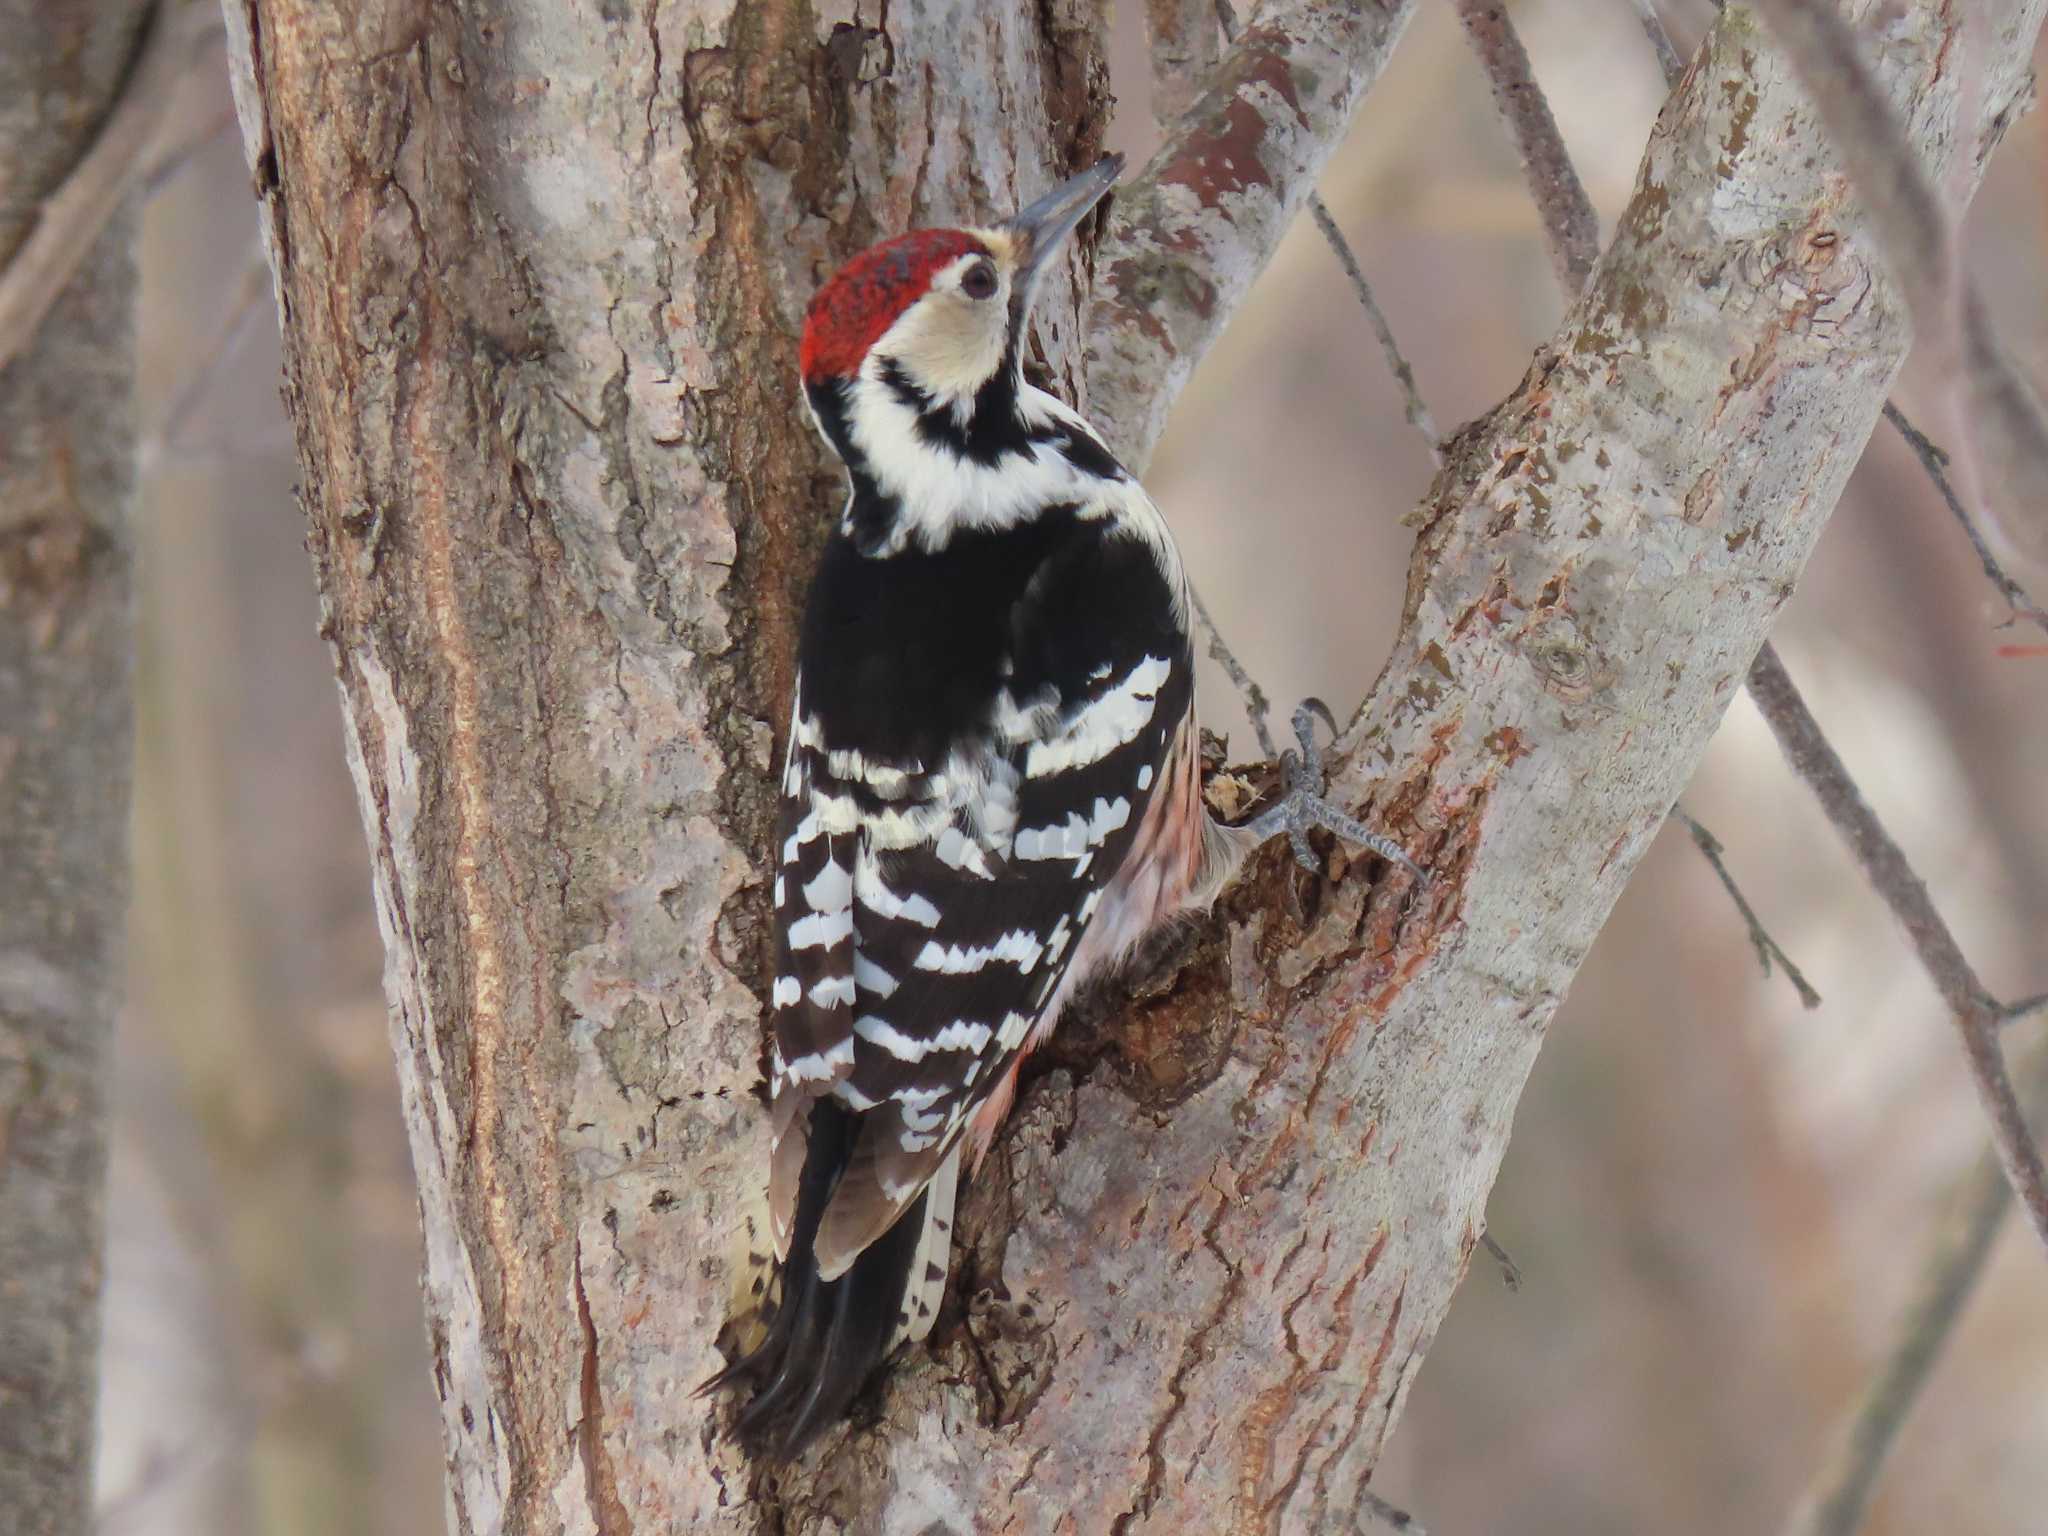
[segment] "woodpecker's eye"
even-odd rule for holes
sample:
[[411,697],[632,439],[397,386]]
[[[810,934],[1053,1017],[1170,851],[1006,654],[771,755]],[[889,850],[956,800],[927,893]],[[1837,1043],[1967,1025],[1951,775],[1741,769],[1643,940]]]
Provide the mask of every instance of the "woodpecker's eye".
[[968,268],[961,278],[961,289],[968,297],[978,300],[986,300],[994,295],[999,285],[993,265],[986,261],[981,261]]

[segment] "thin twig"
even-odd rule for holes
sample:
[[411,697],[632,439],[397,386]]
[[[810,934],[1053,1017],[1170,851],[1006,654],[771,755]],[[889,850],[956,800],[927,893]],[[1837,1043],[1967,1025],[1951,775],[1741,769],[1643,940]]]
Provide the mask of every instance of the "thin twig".
[[176,453],[193,414],[214,389],[225,362],[232,356],[252,317],[259,313],[262,301],[270,295],[269,265],[260,248],[252,252],[222,322],[213,330],[211,343],[203,359],[194,367],[164,416],[161,426],[145,440],[145,452]]
[[1799,776],[1814,790],[1828,816],[1850,846],[1868,878],[1905,929],[1925,969],[1953,1015],[2002,1166],[2040,1240],[2048,1246],[2048,1173],[2015,1096],[2000,1047],[2001,1004],[1984,988],[1901,849],[1882,826],[1815,721],[1771,645],[1765,643],[1748,675],[1748,689]]
[[191,59],[197,42],[221,24],[218,6],[160,0],[129,76],[96,139],[59,188],[42,202],[35,226],[0,274],[0,370],[24,350],[138,177],[146,170],[147,155],[176,81]]
[[1410,1536],[1426,1536],[1426,1532],[1412,1515],[1368,1490],[1361,1490],[1362,1507],[1379,1521],[1394,1530],[1406,1533]]
[[[1310,207],[1366,308],[1390,365],[1408,397],[1407,418],[1427,436],[1433,461],[1440,462],[1436,430],[1416,387],[1413,373],[1402,354],[1358,264],[1319,196],[1311,193]],[[1198,592],[1191,592],[1197,617],[1209,637],[1208,654],[1221,665],[1244,699],[1246,711],[1263,758],[1272,761],[1279,753],[1269,727],[1270,700],[1229,648]],[[1239,23],[1230,0],[1215,0],[1216,19],[1225,41],[1235,41]],[[1158,41],[1155,37],[1155,67],[1158,61]],[[1156,16],[1156,9],[1148,6],[1148,16]]]
[[1403,394],[1405,419],[1424,436],[1433,465],[1442,466],[1441,435],[1419,391],[1414,372],[1400,347],[1353,250],[1319,194],[1311,196],[1308,209],[1344,271],[1368,317],[1388,365]]
[[2012,1023],[2044,1010],[2048,1010],[2048,993],[2043,993],[2004,1005],[2001,1014],[2001,1021],[2008,1024]]
[[[2010,1189],[1997,1157],[1988,1154],[1979,1161],[1948,1202],[1923,1265],[1919,1285],[1890,1352],[1862,1394],[1833,1453],[1808,1488],[1788,1526],[1786,1536],[1851,1536],[1860,1528],[1890,1449],[1980,1278],[2010,1205]],[[2048,1044],[2036,1048],[2026,1068],[2027,1096],[2037,1109],[2048,1096]]]
[[1199,593],[1191,587],[1190,593],[1198,620],[1209,636],[1208,655],[1222,667],[1243,698],[1247,714],[1264,760],[1276,760],[1279,754],[1268,723],[1271,705],[1267,695],[1237,659],[1224,640]]
[[1480,1243],[1500,1268],[1503,1282],[1510,1292],[1519,1292],[1522,1284],[1522,1276],[1519,1268],[1489,1231],[1481,1234]]
[[1599,220],[1566,150],[1546,97],[1534,79],[1527,55],[1501,0],[1454,0],[1469,39],[1489,79],[1498,110],[1515,143],[1529,188],[1540,214],[1553,265],[1568,299],[1575,299],[1583,289],[1599,255]]
[[1951,483],[1946,472],[1949,456],[1916,428],[1893,403],[1886,402],[1884,416],[1912,448],[1976,553],[1986,576],[2008,604],[2012,612],[2007,624],[2024,619],[2048,631],[2048,611],[2044,611],[1998,562]]
[[1763,926],[1758,916],[1733,878],[1723,859],[1724,848],[1712,832],[1681,807],[1674,807],[1672,815],[1684,824],[1746,923],[1750,939],[1765,977],[1771,977],[1774,961],[1782,967],[1805,1008],[1818,1008],[1823,1000],[1789,956]]
[[153,161],[142,179],[141,194],[145,200],[157,197],[183,173],[210,145],[232,141],[238,122],[233,106],[229,106],[211,117],[203,126],[187,137],[163,149]]
[[1684,70],[1684,63],[1657,11],[1654,0],[1633,0],[1644,30],[1656,54],[1661,71],[1668,87],[1674,87]]
[[[1367,315],[1388,365],[1403,393],[1405,419],[1425,436],[1433,465],[1442,466],[1441,435],[1420,393],[1412,367],[1401,349],[1355,253],[1319,193],[1311,193],[1308,203],[1311,216],[1338,260]],[[1217,19],[1225,41],[1235,41],[1239,21],[1231,0],[1214,0]]]

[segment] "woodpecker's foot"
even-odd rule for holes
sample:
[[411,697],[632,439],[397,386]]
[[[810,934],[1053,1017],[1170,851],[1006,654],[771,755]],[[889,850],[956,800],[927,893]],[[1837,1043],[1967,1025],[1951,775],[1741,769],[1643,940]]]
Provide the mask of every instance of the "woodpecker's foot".
[[1304,699],[1291,717],[1300,751],[1284,751],[1280,759],[1285,793],[1278,802],[1243,825],[1260,841],[1284,831],[1299,865],[1313,873],[1321,873],[1322,865],[1306,839],[1310,827],[1323,827],[1347,842],[1362,847],[1406,869],[1425,888],[1430,879],[1399,844],[1339,810],[1322,797],[1325,781],[1322,751],[1316,739],[1315,722],[1319,716],[1334,738],[1338,729],[1332,713],[1319,698]]

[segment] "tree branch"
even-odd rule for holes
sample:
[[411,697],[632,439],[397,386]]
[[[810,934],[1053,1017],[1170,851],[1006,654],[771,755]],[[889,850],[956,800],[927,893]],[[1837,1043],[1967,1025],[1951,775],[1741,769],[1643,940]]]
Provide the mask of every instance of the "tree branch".
[[1655,52],[1661,72],[1668,86],[1675,85],[1684,67],[1684,63],[1658,13],[1655,0],[1633,0],[1644,32]]
[[2012,610],[2007,625],[2024,619],[2048,632],[2048,611],[2044,611],[2018,581],[2011,577],[1996,558],[1952,484],[1947,473],[1948,455],[1917,429],[1896,405],[1888,401],[1883,416],[1908,443],[1976,553],[1986,577]]
[[1386,363],[1403,395],[1405,420],[1423,436],[1432,464],[1442,467],[1441,433],[1420,393],[1414,372],[1403,352],[1353,250],[1319,194],[1310,198],[1309,210],[1316,225],[1332,249],[1372,327]]
[[[2044,612],[1996,559],[1947,475],[1948,455],[1919,431],[1894,402],[1887,401],[1883,416],[1905,438],[1976,552],[1986,575],[2012,609],[2012,620],[2024,619],[2048,630],[2048,612]],[[1675,85],[1684,65],[1655,10],[1654,0],[1635,0],[1644,28],[1655,48],[1668,85]]]
[[[1757,0],[1800,75],[1870,208],[1886,259],[1893,266],[1914,314],[1919,348],[1934,382],[1942,432],[1954,448],[1965,504],[1984,505],[1989,484],[2007,488],[1993,507],[2009,534],[2038,553],[2048,552],[2048,519],[2041,511],[2048,488],[2048,420],[2031,388],[1999,344],[1983,300],[1961,267],[1958,226],[1931,176],[1913,151],[1897,113],[1871,72],[1861,39],[1833,0]],[[1964,95],[1974,97],[1980,84],[1978,52],[1986,45],[1960,11],[1943,28],[1941,52],[1957,52]],[[1979,140],[1973,133],[1948,174],[1974,174]],[[1994,143],[2012,107],[2013,98],[2000,96],[1987,131]],[[1979,463],[1979,446],[1988,451],[1990,474]]]
[[[2048,1175],[2013,1096],[1997,1037],[1997,1005],[1976,979],[1903,854],[1883,831],[1766,642],[1749,673],[1748,686],[1799,774],[1806,778],[1856,852],[1874,886],[1907,929],[1924,964],[1953,1011],[2001,1155],[2044,1244],[2048,1244]],[[1783,15],[1773,26],[1790,32],[1795,65],[1810,86],[1820,76],[1834,99],[1827,114],[1835,134],[1866,134],[1872,143],[1850,159],[1861,182],[1881,181],[1872,209],[1882,236],[1911,246],[1906,285],[1923,315],[1939,302],[1942,285],[1952,286],[1953,253],[1928,237],[1928,219],[1944,234],[1950,228],[1875,81],[1857,61],[1854,38],[1833,8],[1807,0],[1767,0]],[[1521,121],[1539,151],[1525,151],[1525,169],[1557,250],[1570,249],[1570,215],[1556,206],[1556,188],[1579,186],[1540,91],[1528,74],[1526,57],[1502,16],[1473,34],[1495,80],[1504,115]],[[1717,859],[1718,847],[1688,816],[1695,838],[1730,888],[1756,936],[1763,932]],[[1787,961],[1789,973],[1810,1008],[1818,999]],[[1771,948],[1758,947],[1768,971]],[[1482,11],[1490,0],[1470,0]]]
[[1781,965],[1805,1009],[1819,1008],[1823,1000],[1796,965],[1765,928],[1726,866],[1722,856],[1725,850],[1712,832],[1681,807],[1674,807],[1673,816],[1682,822],[1745,921],[1750,939],[1766,979],[1772,974],[1773,961]]
[[1957,1027],[1999,1159],[2040,1240],[2048,1246],[2048,1173],[2010,1083],[1998,1034],[2004,1010],[1982,985],[1904,854],[1882,826],[1826,740],[1772,647],[1764,646],[1748,677],[1748,689],[1799,776],[1814,790],[1831,822],[1847,841],[1870,882],[1904,928],[1924,968],[1950,1010]]
[[159,0],[132,71],[93,144],[61,185],[44,200],[32,232],[0,269],[0,370],[26,347],[138,177],[148,170],[147,158],[176,81],[191,63],[196,44],[219,26],[218,13],[202,0]]
[[1097,253],[1095,288],[1088,321],[1085,403],[1127,465],[1142,469],[1187,378],[1217,338],[1309,195],[1359,102],[1372,87],[1416,8],[1415,0],[1269,0],[1214,72],[1209,85],[1148,166],[1116,194],[1108,232]]
[[1500,114],[1514,142],[1536,204],[1559,284],[1570,301],[1580,294],[1599,254],[1599,222],[1562,140],[1545,95],[1533,79],[1529,59],[1501,0],[1454,0],[1469,40],[1487,75]]
[[0,262],[0,383],[0,1517],[11,1536],[72,1536],[91,1527],[105,1242],[110,1040],[124,989],[132,765],[135,224],[117,192],[84,229],[51,230],[91,161],[94,125],[121,122],[123,79],[148,20],[141,0],[0,0]]
[[[2011,1204],[2010,1185],[2000,1157],[1993,1151],[1982,1158],[1950,1198],[1924,1259],[1916,1295],[1902,1319],[1894,1344],[1848,1417],[1834,1452],[1818,1471],[1787,1525],[1785,1536],[1852,1536],[1860,1530],[1893,1444],[1978,1283]],[[2037,1108],[2048,1099],[2048,1044],[2036,1046],[2021,1071],[2026,1097]]]

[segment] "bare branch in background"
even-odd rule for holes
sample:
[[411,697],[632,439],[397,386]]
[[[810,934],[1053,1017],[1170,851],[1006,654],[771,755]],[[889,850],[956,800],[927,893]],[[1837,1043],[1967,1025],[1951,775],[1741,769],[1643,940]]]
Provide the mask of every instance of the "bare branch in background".
[[1403,394],[1405,419],[1423,435],[1432,463],[1440,467],[1443,461],[1440,431],[1421,396],[1413,370],[1404,355],[1352,249],[1319,194],[1310,199],[1309,213],[1335,254],[1371,324],[1389,368]]
[[1134,470],[1142,470],[1186,379],[1223,329],[1310,194],[1359,102],[1370,91],[1417,7],[1415,0],[1333,6],[1318,0],[1269,0],[1215,69],[1209,87],[1144,170],[1118,191],[1106,237],[1096,253],[1085,390],[1090,412],[1110,432],[1112,449]]
[[1489,1230],[1481,1233],[1480,1243],[1483,1248],[1500,1268],[1502,1280],[1509,1291],[1518,1293],[1522,1284],[1522,1277],[1518,1266]]
[[[1851,1536],[1861,1528],[1886,1458],[1979,1280],[2010,1206],[2010,1186],[1997,1155],[1986,1153],[1949,1200],[1923,1264],[1916,1296],[1907,1310],[1893,1346],[1853,1410],[1835,1450],[1802,1497],[1784,1536]],[[2026,1098],[2037,1111],[2048,1098],[2048,1044],[2036,1046],[2022,1072]]]
[[262,312],[271,291],[269,269],[259,246],[252,250],[224,317],[214,330],[207,352],[190,371],[159,426],[145,437],[142,447],[144,456],[177,452],[193,416],[218,383],[223,366],[234,353],[252,318]]
[[1580,294],[1599,256],[1599,221],[1563,143],[1545,95],[1534,80],[1527,55],[1501,0],[1455,0],[1460,18],[1491,85],[1498,110],[1513,139],[1542,222],[1554,269],[1569,302]]
[[1198,590],[1191,588],[1190,593],[1199,622],[1209,637],[1208,653],[1223,669],[1243,698],[1246,711],[1263,759],[1276,760],[1279,750],[1271,734],[1269,719],[1271,708],[1270,699],[1234,655],[1206,607]]
[[2042,993],[2006,1005],[2002,1011],[2003,1021],[2007,1023],[2015,1022],[2048,1008],[2048,993]]
[[24,349],[130,189],[147,168],[148,154],[177,80],[192,61],[198,43],[221,26],[218,9],[205,3],[160,4],[129,80],[92,147],[57,191],[43,202],[35,228],[0,274],[0,369]]
[[1998,1039],[2003,1007],[1983,986],[1929,896],[1926,887],[1872,811],[1817,724],[1771,646],[1763,646],[1749,675],[1748,689],[1796,771],[1813,788],[1829,818],[1848,843],[1871,882],[1904,927],[1929,976],[1952,1012],[2004,1170],[2044,1245],[2048,1245],[2048,1174],[2015,1096]]
[[1672,815],[1684,824],[1693,840],[1743,917],[1764,976],[1768,978],[1772,973],[1774,960],[1781,965],[1805,1008],[1818,1008],[1823,1000],[1796,965],[1765,928],[1727,868],[1723,858],[1724,848],[1712,832],[1681,807],[1675,807]]
[[2010,576],[1995,557],[1951,483],[1946,472],[1949,456],[1916,428],[1894,403],[1887,402],[1883,415],[1911,447],[1976,552],[1986,576],[2012,609],[2008,623],[2023,619],[2048,631],[2048,616],[2019,583]]
[[[1309,212],[1337,259],[1367,315],[1392,374],[1403,393],[1405,419],[1424,436],[1433,465],[1442,466],[1441,433],[1420,394],[1414,371],[1403,353],[1357,257],[1320,194],[1312,193],[1308,201]],[[1235,41],[1238,25],[1232,0],[1215,0],[1215,11],[1225,40]]]
[[1361,1507],[1390,1529],[1405,1533],[1409,1536],[1428,1536],[1423,1528],[1412,1515],[1366,1489],[1361,1496]]
[[2048,558],[2048,421],[2037,389],[2002,346],[1980,291],[1971,283],[1964,296],[1964,322],[1970,370],[1965,427],[1974,433],[1985,484],[2003,488],[2001,493],[1988,508],[2006,535],[2034,558]]
[[1656,9],[1655,0],[1633,0],[1644,31],[1656,54],[1663,77],[1668,85],[1675,85],[1684,68],[1684,62],[1673,42]]

